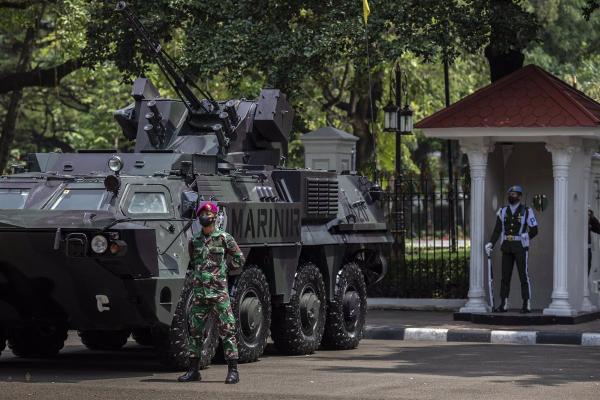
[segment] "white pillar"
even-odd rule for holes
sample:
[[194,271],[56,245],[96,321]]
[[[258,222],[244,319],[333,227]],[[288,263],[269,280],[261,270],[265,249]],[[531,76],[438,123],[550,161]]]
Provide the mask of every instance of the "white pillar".
[[568,187],[569,169],[573,154],[577,149],[576,147],[560,144],[547,144],[546,147],[548,151],[552,153],[553,172],[554,182],[554,231],[553,242],[554,246],[553,253],[553,287],[551,304],[543,310],[543,315],[571,316],[577,313],[570,304],[567,281],[568,275],[568,249],[567,245],[568,237]]
[[[598,296],[598,266],[600,263],[600,256],[599,235],[591,232],[592,256],[592,267],[588,279],[588,287],[592,286],[592,304],[596,303],[595,305],[597,309],[600,308],[600,296]],[[592,185],[590,199],[591,207],[597,218],[600,214],[600,157],[597,155],[592,156],[591,180]]]
[[584,156],[585,156],[583,169],[584,189],[584,198],[586,202],[584,210],[586,222],[583,224],[584,234],[584,249],[583,282],[583,298],[581,308],[582,312],[593,312],[597,311],[597,307],[593,305],[590,299],[590,294],[588,278],[588,259],[589,253],[588,251],[590,244],[588,237],[589,231],[587,220],[588,218],[586,209],[591,208],[590,194],[591,176],[591,162],[595,147],[592,142],[588,145],[584,146]]
[[470,237],[471,241],[470,260],[468,301],[459,311],[463,313],[480,313],[488,312],[492,309],[488,304],[487,298],[484,287],[484,270],[485,266],[484,257],[484,240],[485,190],[486,174],[488,154],[491,150],[489,142],[481,138],[477,139],[460,141],[461,150],[467,154],[469,162],[471,182],[471,212],[470,221],[471,233]]

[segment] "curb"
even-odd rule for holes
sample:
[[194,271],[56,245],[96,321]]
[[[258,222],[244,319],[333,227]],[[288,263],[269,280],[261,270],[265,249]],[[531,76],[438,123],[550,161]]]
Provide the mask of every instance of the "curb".
[[419,298],[373,298],[369,297],[367,301],[367,306],[369,310],[391,310],[414,311],[450,311],[455,312],[465,305],[468,299],[441,299]]
[[467,342],[501,344],[516,344],[535,345],[540,344],[569,345],[600,346],[600,333],[562,332],[538,331],[521,331],[478,329],[453,329],[431,328],[408,328],[384,326],[365,326],[364,339],[388,340],[430,341],[443,342]]

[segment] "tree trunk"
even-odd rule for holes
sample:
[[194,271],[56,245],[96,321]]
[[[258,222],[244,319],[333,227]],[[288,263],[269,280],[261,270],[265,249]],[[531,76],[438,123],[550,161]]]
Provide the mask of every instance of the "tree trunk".
[[511,50],[504,53],[500,53],[494,50],[493,44],[491,44],[485,48],[485,53],[490,69],[490,76],[491,82],[494,82],[521,68],[524,63],[524,54],[518,50]]
[[11,93],[9,103],[3,124],[0,139],[0,173],[2,173],[6,168],[8,161],[10,150],[15,137],[16,130],[16,126],[20,109],[22,97],[22,90],[18,90]]
[[357,170],[362,171],[371,170],[375,170],[374,161],[375,161],[374,154],[374,141],[369,124],[369,120],[364,117],[364,114],[360,113],[361,114],[354,114],[351,118],[351,123],[354,135],[358,137],[359,139],[356,145],[356,162]]
[[[529,13],[521,8],[521,5],[511,0],[491,0],[490,5],[490,42],[486,48],[484,53],[490,68],[490,80],[494,82],[504,77],[521,68],[524,62],[524,57],[523,50],[534,37],[534,31],[528,32],[524,27],[507,30],[506,25],[511,23],[515,19],[521,20],[521,24],[526,19]],[[530,22],[535,25],[535,20]]]
[[[10,153],[10,150],[13,144],[16,133],[16,129],[22,101],[23,93],[21,89],[17,89],[12,92],[2,126],[2,130],[0,138],[0,174],[6,169]],[[16,68],[16,73],[21,73],[27,70],[33,53],[33,46],[39,22],[43,14],[44,7],[42,7],[33,25],[27,29]]]
[[62,78],[81,67],[82,65],[81,61],[77,59],[71,59],[59,65],[47,68],[38,68],[31,70],[23,70],[12,73],[4,74],[0,74],[0,94],[22,89],[26,87],[54,87],[59,85]]
[[[371,124],[371,120],[375,121],[377,114],[377,105],[383,95],[383,72],[379,71],[371,76],[371,88],[369,92],[369,80],[367,76],[358,74],[355,70],[350,82],[346,87],[349,70],[347,66],[342,79],[318,80],[325,101],[321,109],[327,113],[326,119],[329,124],[334,120],[340,120],[352,126],[352,133],[359,138],[356,147],[356,169],[364,173],[374,172],[376,168],[375,161],[376,161],[374,128]],[[370,94],[372,94],[372,104],[371,106]],[[373,112],[374,117],[370,118]]]
[[[371,76],[371,88],[370,92],[368,79],[362,76],[356,76],[354,80],[360,80],[359,84],[353,86],[358,87],[351,96],[355,100],[348,113],[348,116],[353,129],[353,134],[359,138],[356,147],[356,161],[357,169],[363,173],[374,172],[376,169],[376,149],[375,128],[371,122],[376,121],[378,112],[377,104],[381,99],[383,95],[383,72],[379,71]],[[372,111],[374,115],[371,119],[371,102],[370,95],[372,95]]]

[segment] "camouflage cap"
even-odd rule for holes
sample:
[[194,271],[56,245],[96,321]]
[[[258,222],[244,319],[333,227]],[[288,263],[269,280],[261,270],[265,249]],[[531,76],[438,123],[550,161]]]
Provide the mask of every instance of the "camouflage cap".
[[203,210],[207,210],[215,214],[219,213],[219,208],[214,202],[208,201],[201,201],[196,209],[196,216],[198,216]]

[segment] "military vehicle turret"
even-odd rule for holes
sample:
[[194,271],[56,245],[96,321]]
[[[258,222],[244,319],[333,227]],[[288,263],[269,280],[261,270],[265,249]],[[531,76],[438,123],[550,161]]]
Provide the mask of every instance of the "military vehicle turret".
[[[190,305],[190,287],[186,279],[189,261],[187,241],[198,228],[192,216],[198,200],[215,200],[221,207],[218,224],[235,236],[247,259],[244,270],[232,280],[231,290],[238,327],[241,362],[255,361],[263,352],[270,334],[278,350],[291,354],[309,354],[321,345],[341,349],[355,348],[361,339],[366,316],[366,285],[376,283],[386,271],[385,254],[392,242],[377,201],[381,190],[357,173],[285,168],[284,163],[294,113],[283,93],[275,89],[262,90],[257,100],[216,101],[207,93],[203,101],[196,98],[184,73],[150,36],[124,1],[117,5],[163,71],[180,99],[164,99],[148,79],[138,77],[132,88],[133,103],[114,114],[126,138],[136,141],[134,153],[84,149],[76,153],[42,153],[29,155],[25,172],[0,177],[0,348],[7,343],[15,355],[26,357],[53,356],[62,348],[68,329],[76,329],[87,347],[100,350],[119,349],[131,334],[139,344],[155,346],[163,363],[178,368],[186,367],[185,343],[188,337],[186,310]],[[218,345],[217,330],[209,322],[205,334],[203,367],[209,363]]]

